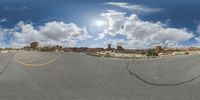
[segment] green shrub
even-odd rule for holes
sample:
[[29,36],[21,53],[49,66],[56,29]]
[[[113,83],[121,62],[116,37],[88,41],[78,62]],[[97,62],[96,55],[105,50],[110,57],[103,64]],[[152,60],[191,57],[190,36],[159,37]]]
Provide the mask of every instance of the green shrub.
[[106,52],[105,57],[111,57],[111,56],[108,52],[107,54]]
[[158,53],[154,50],[156,49],[148,49],[146,53],[146,56],[158,56]]
[[189,53],[190,52],[185,52],[185,55],[188,55]]

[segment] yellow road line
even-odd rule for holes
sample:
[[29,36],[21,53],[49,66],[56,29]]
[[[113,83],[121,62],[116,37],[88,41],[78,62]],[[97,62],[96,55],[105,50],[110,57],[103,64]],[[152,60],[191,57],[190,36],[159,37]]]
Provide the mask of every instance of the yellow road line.
[[[26,63],[29,63],[29,62],[39,61],[40,60],[46,59],[51,57],[52,58],[52,55],[50,56],[49,57],[47,55],[44,55],[44,56],[39,58],[38,57],[31,58],[30,56],[29,59],[26,59]],[[54,54],[53,56],[55,56]],[[36,58],[37,58],[37,59]],[[23,60],[22,61],[23,61]]]
[[53,59],[50,60],[46,62],[39,64],[31,64],[25,63],[21,61],[16,58],[16,54],[14,57],[14,60],[19,63],[23,65],[29,66],[32,67],[36,67],[45,65],[50,63],[58,59],[61,55],[60,53],[58,56]]

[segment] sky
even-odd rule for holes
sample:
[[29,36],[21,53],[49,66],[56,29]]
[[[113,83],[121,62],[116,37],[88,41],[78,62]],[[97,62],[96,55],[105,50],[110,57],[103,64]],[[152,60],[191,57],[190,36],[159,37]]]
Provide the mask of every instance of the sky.
[[126,48],[134,49],[151,48],[158,45],[162,46],[179,48],[191,46],[195,46],[199,47],[200,43],[200,0],[0,0],[0,48],[11,47],[21,47],[29,45],[31,42],[38,41],[41,46],[56,45],[61,45],[64,47],[106,47],[108,43],[115,47],[120,45]]

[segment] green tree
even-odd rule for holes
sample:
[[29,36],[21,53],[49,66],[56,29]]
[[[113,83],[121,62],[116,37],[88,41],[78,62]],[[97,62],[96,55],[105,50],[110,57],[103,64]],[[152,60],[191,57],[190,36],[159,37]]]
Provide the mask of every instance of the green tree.
[[189,55],[189,52],[185,52],[185,55]]
[[106,52],[105,57],[111,57],[111,56],[108,52],[107,54]]
[[158,56],[158,54],[155,49],[148,49],[146,53],[146,56]]

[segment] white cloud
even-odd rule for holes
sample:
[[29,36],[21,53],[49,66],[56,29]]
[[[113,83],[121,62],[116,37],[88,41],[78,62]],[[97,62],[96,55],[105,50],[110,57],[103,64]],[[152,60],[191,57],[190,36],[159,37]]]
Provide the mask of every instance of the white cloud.
[[63,22],[50,22],[45,25],[46,26],[40,27],[40,33],[44,34],[46,37],[47,38],[51,39],[52,40],[59,41],[57,40],[68,39],[74,39],[83,40],[89,37],[90,37],[87,33],[86,28],[79,28],[76,24],[72,23],[66,24]]
[[111,44],[115,46],[120,45],[122,46],[128,44],[126,43],[128,42],[123,39],[110,39],[108,40],[103,42],[103,44],[108,45],[106,44]]
[[199,44],[200,42],[200,37],[196,37],[195,39]]
[[124,39],[109,39],[103,42],[103,44],[104,46],[108,46],[106,45],[111,44],[113,48],[116,48],[118,46],[122,46],[126,48],[130,48],[128,46],[128,41]]
[[31,25],[33,24],[26,24],[23,22],[19,22],[16,27],[18,31],[15,31],[14,34],[14,41],[18,43],[30,43],[32,41],[39,41],[41,36],[42,36],[39,32],[38,30],[34,29],[35,28]]
[[196,32],[200,34],[200,24],[198,25],[197,26]]
[[[196,30],[196,31],[198,34],[199,35],[200,35],[200,24],[198,24]],[[199,46],[200,43],[200,36],[196,37],[195,39],[197,42]]]
[[1,28],[0,29],[0,47],[5,47],[4,38],[5,30]]
[[29,8],[25,6],[20,8],[20,9],[24,10],[28,10]]
[[118,7],[129,10],[135,13],[149,13],[161,11],[161,9],[157,8],[152,8],[141,5],[134,4],[132,5],[129,4],[124,2],[109,2],[105,3],[105,4],[113,6]]
[[[99,34],[102,36],[109,35],[115,36],[118,34],[122,34],[126,35],[128,40],[129,40],[128,45],[131,48],[142,48],[151,47],[155,45],[161,44],[167,46],[181,46],[180,42],[185,41],[193,37],[193,33],[186,30],[188,29],[184,28],[179,28],[181,29],[167,27],[167,25],[163,23],[159,22],[155,23],[147,21],[143,21],[135,14],[129,15],[131,16],[126,16],[126,13],[122,12],[112,11],[108,11],[107,13],[103,13],[104,16],[103,17],[108,20],[109,26],[109,27],[105,29],[103,33]],[[118,22],[119,20],[120,22],[120,23]]]
[[3,8],[8,11],[13,10],[28,10],[29,8],[25,6],[19,7],[15,7],[7,6]]
[[9,21],[5,18],[4,18],[0,20],[1,23]]
[[0,26],[0,48],[3,48],[8,47],[7,44],[8,43],[11,41],[7,38],[13,34],[13,29],[9,29],[1,28]]
[[37,29],[31,24],[26,24],[23,22],[19,22],[14,29],[13,35],[14,33],[12,44],[11,42],[10,46],[15,47],[21,47],[27,45],[29,45],[31,42],[36,41],[40,42],[42,46],[49,45],[59,45],[68,46],[72,46],[76,45],[77,41],[85,40],[86,39],[92,37],[88,35],[87,32],[86,28],[81,28],[76,25],[77,24],[71,23],[68,24],[63,22],[59,22],[53,21],[55,22],[49,22],[44,25],[45,26],[41,26]]
[[117,34],[123,34],[122,31],[123,26],[125,22],[125,14],[127,14],[123,12],[119,12],[112,10],[108,10],[108,12],[106,13],[102,13],[101,16],[105,18],[108,22],[107,24],[108,28],[103,32],[99,38],[101,39],[102,38],[106,35],[103,34],[108,34],[114,36]]

